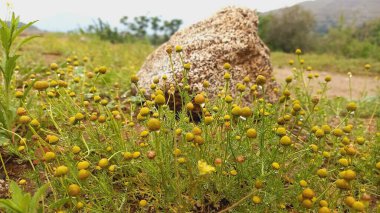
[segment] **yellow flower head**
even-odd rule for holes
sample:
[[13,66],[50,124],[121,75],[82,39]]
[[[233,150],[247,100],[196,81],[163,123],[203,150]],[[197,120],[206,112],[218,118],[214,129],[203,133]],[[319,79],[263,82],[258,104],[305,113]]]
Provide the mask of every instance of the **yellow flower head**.
[[215,168],[215,167],[209,165],[203,160],[199,160],[198,163],[198,167],[199,173],[200,175],[204,175],[209,174],[216,171]]

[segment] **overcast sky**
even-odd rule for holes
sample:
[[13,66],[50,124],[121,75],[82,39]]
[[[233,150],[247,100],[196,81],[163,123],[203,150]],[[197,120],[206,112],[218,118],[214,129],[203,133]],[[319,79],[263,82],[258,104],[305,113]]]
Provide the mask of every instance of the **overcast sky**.
[[71,30],[86,26],[99,17],[107,21],[112,25],[117,26],[121,17],[126,15],[132,17],[143,15],[150,16],[159,16],[164,19],[180,18],[185,22],[183,26],[187,26],[211,15],[218,10],[226,6],[234,5],[248,7],[263,12],[283,7],[290,6],[306,0],[0,0],[0,18],[6,18],[7,10],[7,1],[11,6],[13,11],[20,16],[22,21],[40,20],[34,25],[42,29],[53,31],[64,31]]

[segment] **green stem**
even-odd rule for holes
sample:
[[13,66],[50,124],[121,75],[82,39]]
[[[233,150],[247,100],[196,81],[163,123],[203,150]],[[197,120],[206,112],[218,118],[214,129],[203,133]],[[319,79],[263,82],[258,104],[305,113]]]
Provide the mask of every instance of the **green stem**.
[[163,158],[162,147],[159,138],[159,134],[156,132],[154,132],[155,141],[156,149],[160,159],[159,158],[158,165],[160,170],[161,176],[161,182],[163,187],[163,191],[165,192],[166,186],[166,181],[164,171],[163,163],[164,157]]
[[2,164],[3,169],[7,180],[9,180],[10,179],[8,175],[8,173],[6,169],[5,163],[2,156],[1,151],[0,152],[0,160]]

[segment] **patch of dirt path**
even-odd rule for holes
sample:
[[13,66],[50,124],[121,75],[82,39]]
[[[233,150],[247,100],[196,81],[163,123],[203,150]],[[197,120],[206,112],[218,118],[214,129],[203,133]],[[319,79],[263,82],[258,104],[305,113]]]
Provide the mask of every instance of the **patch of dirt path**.
[[[327,93],[328,97],[339,97],[350,98],[349,79],[348,74],[336,73],[337,72],[314,71],[309,72],[305,72],[305,82],[308,82],[307,75],[310,73],[318,73],[319,75],[318,79],[314,78],[310,81],[310,86],[314,95],[320,88],[319,82],[324,82],[324,80],[327,75],[331,76],[332,80],[329,84],[329,89]],[[358,100],[365,97],[376,96],[380,95],[380,75],[374,76],[352,75],[351,81],[352,87],[352,99]],[[277,81],[282,84],[287,76],[292,76],[292,72],[290,68],[274,68],[274,75]]]

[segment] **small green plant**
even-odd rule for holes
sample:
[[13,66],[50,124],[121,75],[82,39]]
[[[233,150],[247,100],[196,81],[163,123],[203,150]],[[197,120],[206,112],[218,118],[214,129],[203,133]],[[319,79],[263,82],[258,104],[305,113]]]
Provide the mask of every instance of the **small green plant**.
[[48,187],[48,185],[46,184],[39,188],[33,196],[29,193],[24,192],[18,185],[18,184],[12,181],[10,184],[10,191],[12,194],[12,198],[8,199],[0,199],[0,210],[3,209],[10,213],[30,213],[45,212],[43,211],[43,207],[44,206],[40,205],[40,201],[44,198],[44,195]]
[[[0,129],[0,146],[6,142],[9,135],[8,131],[4,132],[3,130],[9,130],[14,122],[16,108],[13,100],[11,94],[11,84],[16,66],[16,63],[20,55],[16,54],[24,44],[37,36],[32,36],[24,38],[20,41],[15,41],[21,34],[36,21],[30,22],[20,27],[20,18],[13,13],[10,21],[0,20],[0,38],[2,59],[0,61],[0,69],[1,73],[0,78],[0,93],[4,95],[0,95],[0,127],[3,129]],[[5,173],[8,178],[4,162],[0,151],[0,159]]]
[[21,56],[16,53],[21,47],[32,39],[37,36],[30,36],[25,38],[20,41],[16,42],[16,39],[29,27],[37,21],[30,22],[20,27],[20,18],[13,13],[10,21],[0,20],[0,34],[1,50],[2,58],[0,66],[0,70],[2,75],[2,81],[1,92],[5,95],[0,97],[0,122],[6,129],[10,129],[10,124],[13,123],[13,115],[14,110],[12,110],[11,89],[11,84],[15,69],[17,60]]

